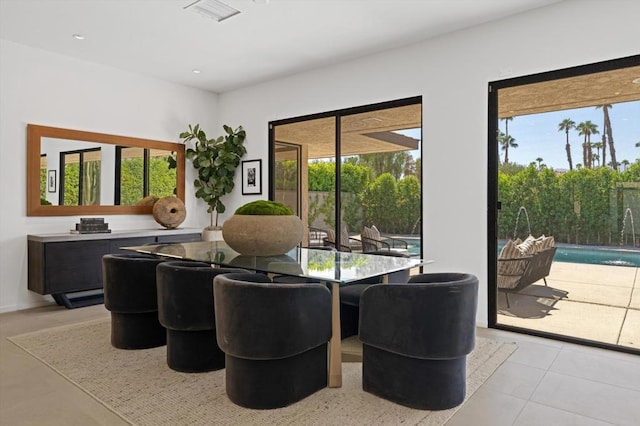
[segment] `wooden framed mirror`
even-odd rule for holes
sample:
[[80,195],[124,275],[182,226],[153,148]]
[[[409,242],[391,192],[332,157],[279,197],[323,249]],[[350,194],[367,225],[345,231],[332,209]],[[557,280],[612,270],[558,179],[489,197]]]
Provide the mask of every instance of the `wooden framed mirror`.
[[184,202],[185,176],[185,148],[183,144],[29,124],[27,128],[27,216],[113,215],[118,214],[152,214],[152,198],[175,195]]

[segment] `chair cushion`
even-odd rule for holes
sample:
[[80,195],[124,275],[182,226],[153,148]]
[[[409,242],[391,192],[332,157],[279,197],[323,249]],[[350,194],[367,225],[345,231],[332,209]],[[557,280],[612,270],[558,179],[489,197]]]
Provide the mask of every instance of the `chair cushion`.
[[[364,243],[368,246],[375,250],[381,249],[382,245],[381,241],[380,243],[381,236],[375,225],[371,228],[364,226],[361,235],[365,238]],[[370,249],[365,251],[371,251]]]
[[533,254],[536,240],[532,235],[529,235],[523,242],[517,245],[518,250],[520,251],[522,256],[525,256]]
[[500,259],[507,259],[518,258],[522,257],[522,253],[517,247],[516,243],[512,240],[508,240],[504,247],[502,249],[499,256]]
[[326,232],[327,234],[326,241],[333,243],[335,243],[336,239],[335,235],[335,231],[332,229],[327,229]]
[[545,237],[547,236],[542,235],[541,237],[536,240],[536,247],[537,251],[541,251],[545,249],[550,248],[555,246],[555,241],[553,236]]

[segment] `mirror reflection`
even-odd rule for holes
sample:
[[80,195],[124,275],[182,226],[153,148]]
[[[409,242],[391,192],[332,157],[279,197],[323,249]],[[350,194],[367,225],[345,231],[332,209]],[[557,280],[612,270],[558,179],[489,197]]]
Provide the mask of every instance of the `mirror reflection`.
[[115,214],[150,214],[153,201],[164,196],[175,195],[184,200],[184,145],[173,143],[39,126],[29,124],[28,129],[28,215]]

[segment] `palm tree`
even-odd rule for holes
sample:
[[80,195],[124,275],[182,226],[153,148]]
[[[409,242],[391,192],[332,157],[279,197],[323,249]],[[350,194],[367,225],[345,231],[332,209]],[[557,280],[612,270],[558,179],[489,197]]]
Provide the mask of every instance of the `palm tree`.
[[502,132],[501,131],[498,137],[498,141],[501,146],[501,148],[505,153],[504,160],[504,164],[508,164],[508,152],[509,148],[517,148],[518,144],[516,143],[514,138]]
[[508,136],[509,136],[508,127],[508,122],[513,120],[513,117],[503,117],[505,118],[500,118],[500,120],[505,122],[505,135]]
[[[597,152],[597,154],[594,154],[594,159],[600,159],[600,150],[603,149],[603,158],[604,156],[604,151],[603,146],[604,148],[603,142],[594,142],[592,145],[593,148],[596,148]],[[603,133],[603,135],[603,140],[605,137]],[[600,162],[598,162],[598,165],[600,165]]]
[[620,164],[624,166],[624,169],[625,171],[630,163],[629,161],[625,159],[620,162]]
[[538,161],[538,169],[542,168],[541,167],[541,164],[543,160],[543,158],[539,157],[537,158],[536,159],[537,163]]
[[585,168],[592,168],[592,154],[590,138],[591,134],[598,134],[597,125],[593,123],[589,120],[588,120],[577,125],[576,128],[579,132],[579,135],[584,136],[583,149],[583,162]]
[[565,131],[566,135],[566,142],[565,149],[567,154],[567,158],[569,165],[569,170],[573,170],[573,166],[572,162],[570,145],[569,140],[569,130],[574,129],[575,127],[575,122],[568,118],[562,121],[558,126],[558,131]]
[[[605,139],[608,139],[608,143],[609,145],[611,158],[612,168],[617,171],[617,163],[615,150],[610,119],[609,115],[608,110],[612,108],[612,104],[605,104],[603,105],[597,106],[594,108],[603,110],[604,118],[603,143],[607,143]],[[606,154],[603,148],[603,164],[606,160]]]

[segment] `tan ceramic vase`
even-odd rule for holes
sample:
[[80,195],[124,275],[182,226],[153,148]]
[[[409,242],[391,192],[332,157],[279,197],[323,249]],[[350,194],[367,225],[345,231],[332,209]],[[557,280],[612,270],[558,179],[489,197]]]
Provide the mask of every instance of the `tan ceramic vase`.
[[274,256],[286,253],[301,242],[303,234],[303,225],[299,217],[292,215],[240,215],[236,214],[224,222],[222,233],[224,241],[234,250],[241,254],[252,256]]

